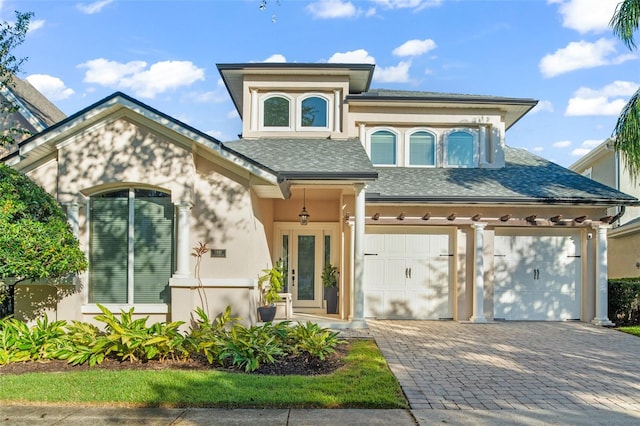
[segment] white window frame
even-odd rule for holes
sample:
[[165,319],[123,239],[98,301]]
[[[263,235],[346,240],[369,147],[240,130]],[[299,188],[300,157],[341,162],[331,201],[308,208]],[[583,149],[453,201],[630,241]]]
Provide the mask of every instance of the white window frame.
[[[123,310],[127,311],[134,307],[136,313],[147,314],[164,314],[169,312],[169,304],[160,303],[146,304],[132,302],[134,299],[134,274],[133,269],[131,266],[127,271],[127,303],[99,303],[113,313],[119,312]],[[133,186],[112,187],[88,195],[86,207],[86,247],[88,248],[86,254],[88,260],[89,256],[91,233],[91,206],[92,198],[102,194],[120,190],[128,190],[128,197],[130,205],[128,215],[128,222],[132,224],[134,209],[131,205],[131,201],[135,198],[135,189],[141,189],[154,190],[171,195],[170,191],[164,188],[157,188],[145,185],[137,185]],[[98,314],[102,313],[97,303],[93,303],[89,302],[89,288],[84,295],[84,303],[81,307],[81,313],[86,314]],[[134,254],[133,227],[129,226],[129,239],[127,258],[128,256],[128,265],[133,265],[135,258]],[[90,266],[85,272],[87,286],[90,282]],[[174,234],[176,224],[174,221]]]
[[[440,149],[439,148],[440,139],[437,132],[431,129],[427,128],[416,128],[412,129],[405,134],[404,143],[404,163],[405,167],[420,168],[433,168],[437,167],[440,163],[439,154]],[[411,137],[413,134],[423,132],[431,134],[434,138],[434,165],[417,165],[411,164],[410,159],[410,147]]]
[[[259,100],[259,106],[258,110],[259,120],[259,127],[260,131],[272,132],[277,131],[292,131],[294,127],[292,124],[295,119],[295,99],[289,95],[285,93],[279,92],[270,92],[261,96]],[[264,105],[265,101],[269,99],[275,97],[279,97],[287,99],[289,102],[289,125],[285,127],[286,126],[264,126],[264,114],[265,110]]]
[[[452,128],[443,133],[442,138],[442,161],[443,167],[450,168],[475,168],[479,167],[479,154],[480,150],[479,143],[479,132],[477,129],[467,128]],[[458,132],[463,132],[471,135],[473,143],[473,163],[471,166],[465,165],[449,164],[448,153],[448,139],[451,134]]]
[[[383,126],[379,127],[375,127],[367,130],[366,141],[366,150],[374,166],[379,167],[398,167],[400,160],[400,147],[401,143],[400,132],[395,129],[395,128]],[[377,164],[373,163],[371,148],[371,138],[373,134],[380,131],[387,131],[395,135],[396,139],[395,154],[395,164]]]
[[[329,131],[333,128],[333,99],[326,94],[314,92],[306,93],[296,99],[296,115],[295,119],[297,131],[313,132],[322,131],[324,132]],[[326,117],[327,121],[325,127],[302,126],[302,102],[310,98],[315,98],[322,98],[326,103]]]

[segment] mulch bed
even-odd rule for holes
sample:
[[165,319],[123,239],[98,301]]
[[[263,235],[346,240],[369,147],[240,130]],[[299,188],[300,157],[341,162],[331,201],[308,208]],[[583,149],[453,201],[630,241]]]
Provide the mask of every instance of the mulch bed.
[[[127,361],[123,362],[113,359],[106,359],[99,365],[91,367],[87,364],[74,366],[63,360],[54,360],[34,362],[23,362],[0,365],[0,376],[8,374],[43,373],[51,373],[85,371],[92,369],[111,370],[185,370],[198,371],[215,370],[244,373],[244,370],[239,370],[230,365],[221,366],[216,364],[212,365],[202,358],[197,358],[184,361],[167,360],[163,361],[131,362]],[[276,375],[316,375],[329,374],[333,372],[344,364],[343,360],[348,348],[347,343],[336,347],[336,353],[328,357],[323,361],[303,356],[290,356],[279,359],[277,363],[261,365],[259,369],[249,374]]]

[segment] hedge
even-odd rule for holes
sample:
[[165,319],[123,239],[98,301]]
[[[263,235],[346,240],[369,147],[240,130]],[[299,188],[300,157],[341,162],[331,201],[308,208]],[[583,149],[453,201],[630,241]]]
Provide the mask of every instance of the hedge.
[[608,315],[610,320],[618,326],[635,325],[640,325],[640,277],[632,277],[630,278],[617,278],[608,280]]

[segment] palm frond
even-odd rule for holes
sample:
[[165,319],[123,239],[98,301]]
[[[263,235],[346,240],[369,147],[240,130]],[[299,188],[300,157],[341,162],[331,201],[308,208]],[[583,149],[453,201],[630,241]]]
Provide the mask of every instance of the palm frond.
[[632,179],[635,181],[640,177],[640,89],[634,93],[622,111],[618,119],[612,135],[614,139],[614,147],[616,151],[622,153],[625,167]]
[[630,50],[634,50],[636,46],[634,39],[634,34],[638,29],[640,22],[640,0],[625,0],[617,5],[615,12],[609,23],[612,28],[614,35],[621,39]]

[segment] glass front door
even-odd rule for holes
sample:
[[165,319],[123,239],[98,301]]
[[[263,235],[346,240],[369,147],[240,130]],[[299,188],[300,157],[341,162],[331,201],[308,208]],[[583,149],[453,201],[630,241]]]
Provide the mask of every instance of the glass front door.
[[292,245],[288,265],[289,290],[292,294],[292,302],[294,307],[315,307],[320,308],[322,305],[322,285],[321,276],[323,264],[323,232],[320,230],[296,230],[291,232],[291,241]]

